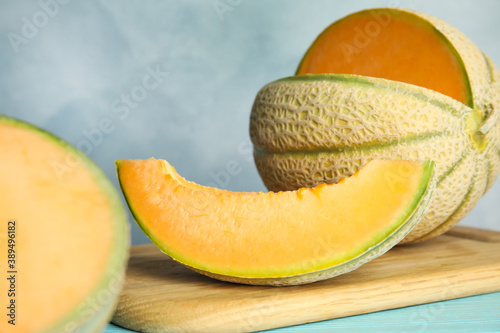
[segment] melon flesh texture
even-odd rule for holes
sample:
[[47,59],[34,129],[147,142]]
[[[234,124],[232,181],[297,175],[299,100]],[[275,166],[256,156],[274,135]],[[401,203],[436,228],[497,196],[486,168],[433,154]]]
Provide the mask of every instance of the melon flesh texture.
[[[98,332],[105,326],[112,312],[122,281],[127,258],[128,232],[125,212],[117,194],[103,173],[81,153],[67,144],[49,134],[26,123],[0,116],[0,190],[0,212],[2,248],[0,255],[0,265],[2,272],[7,272],[7,221],[16,220],[16,234],[15,243],[17,279],[15,296],[17,317],[15,326],[8,324],[5,315],[0,324],[0,332],[69,332],[77,329],[81,332]],[[1,304],[6,305],[10,300],[7,296],[8,282],[5,277],[0,280]]]
[[408,83],[428,88],[440,92],[472,107],[472,98],[467,75],[462,60],[453,46],[444,36],[435,29],[434,25],[411,12],[392,9],[373,9],[354,13],[332,24],[317,38],[304,57],[298,69],[296,74],[323,73],[356,74],[366,76],[382,78]]
[[166,161],[150,159],[146,160],[125,160],[117,161],[118,176],[123,192],[136,221],[152,241],[164,252],[181,263],[199,272],[219,279],[242,283],[279,285],[307,283],[344,273],[385,252],[409,232],[425,211],[434,186],[432,175],[433,162],[375,161],[365,166],[359,173],[334,185],[321,185],[315,188],[275,193],[239,193],[202,186],[185,180]]

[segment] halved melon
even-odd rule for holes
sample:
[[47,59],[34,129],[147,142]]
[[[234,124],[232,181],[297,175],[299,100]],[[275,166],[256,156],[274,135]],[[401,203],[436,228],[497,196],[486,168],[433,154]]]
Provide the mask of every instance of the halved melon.
[[[56,137],[27,123],[0,115],[0,237],[1,241],[0,260],[0,270],[2,274],[0,281],[0,303],[3,309],[0,324],[0,332],[99,332],[108,322],[120,291],[126,265],[129,239],[126,214],[117,192],[101,170],[85,155]],[[5,309],[12,304],[15,309]],[[10,282],[5,276],[14,278]]]
[[291,285],[313,282],[351,271],[366,262],[384,253],[397,243],[408,233],[424,214],[435,185],[433,174],[433,162],[385,161],[373,161],[365,166],[360,172],[336,185],[321,185],[314,188],[305,188],[295,191],[272,193],[238,193],[198,185],[179,176],[173,167],[163,160],[150,159],[146,160],[117,160],[117,172],[123,193],[138,224],[153,242],[164,252],[177,261],[201,273],[218,279],[249,284]]

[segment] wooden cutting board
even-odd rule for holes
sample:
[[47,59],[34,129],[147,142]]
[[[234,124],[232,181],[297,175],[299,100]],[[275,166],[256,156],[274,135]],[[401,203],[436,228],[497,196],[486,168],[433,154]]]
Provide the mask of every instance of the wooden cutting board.
[[398,246],[382,256],[352,272],[332,279],[307,285],[292,287],[269,287],[241,285],[218,281],[198,274],[174,262],[153,245],[132,246],[125,286],[120,296],[117,309],[112,321],[119,326],[142,332],[250,332],[371,312],[492,292],[500,291],[500,232],[463,227],[456,227],[446,234],[421,243]]

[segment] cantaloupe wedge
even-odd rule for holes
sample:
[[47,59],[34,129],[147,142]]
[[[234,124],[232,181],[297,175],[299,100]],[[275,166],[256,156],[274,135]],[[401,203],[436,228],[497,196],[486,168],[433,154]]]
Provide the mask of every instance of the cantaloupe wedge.
[[2,318],[0,322],[0,332],[20,333],[37,332],[100,332],[109,320],[122,284],[128,253],[128,225],[124,208],[117,193],[102,171],[82,153],[56,137],[27,123],[0,115],[0,270],[2,274],[0,281],[0,303],[2,307]]
[[164,252],[177,261],[201,273],[218,279],[249,284],[294,285],[317,281],[345,273],[384,253],[401,240],[414,226],[425,212],[435,185],[432,162],[386,161],[374,161],[366,165],[360,172],[336,185],[321,185],[315,188],[305,188],[295,191],[272,193],[238,193],[198,185],[179,176],[173,167],[163,160],[150,159],[146,160],[117,160],[117,172],[123,193],[138,224],[153,242]]
[[322,32],[307,51],[298,68],[296,77],[275,81],[263,88],[256,98],[251,117],[250,134],[255,147],[255,161],[268,190],[290,190],[324,183],[333,183],[356,172],[363,164],[372,159],[430,159],[436,162],[436,171],[439,181],[430,209],[419,225],[401,243],[420,241],[445,233],[468,214],[486,191],[493,185],[500,171],[500,73],[494,63],[461,32],[436,17],[415,11],[391,8],[379,8],[360,11],[334,22]]

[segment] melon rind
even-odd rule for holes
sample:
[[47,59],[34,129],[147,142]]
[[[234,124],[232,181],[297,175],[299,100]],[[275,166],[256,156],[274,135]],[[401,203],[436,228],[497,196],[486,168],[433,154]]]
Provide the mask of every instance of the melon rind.
[[115,231],[109,259],[106,270],[92,292],[76,307],[68,310],[66,315],[57,322],[40,332],[44,333],[62,333],[77,332],[81,333],[100,332],[109,322],[117,303],[119,294],[124,283],[125,271],[129,256],[130,234],[127,214],[119,196],[113,185],[103,172],[89,157],[65,141],[50,133],[27,122],[0,114],[0,123],[30,131],[40,136],[40,140],[47,140],[59,146],[89,170],[109,200],[111,209],[114,213],[113,227]]
[[293,190],[303,187],[313,187],[323,183],[336,183],[340,178],[352,175],[370,160],[384,159],[432,160],[436,162],[437,188],[428,213],[403,242],[422,240],[445,232],[462,219],[473,207],[495,180],[499,172],[498,151],[498,120],[486,135],[484,147],[478,148],[470,133],[470,118],[476,111],[450,97],[423,87],[384,79],[344,74],[308,74],[281,79],[267,85],[260,90],[253,105],[250,121],[250,134],[254,147],[254,158],[261,177],[269,190]]

